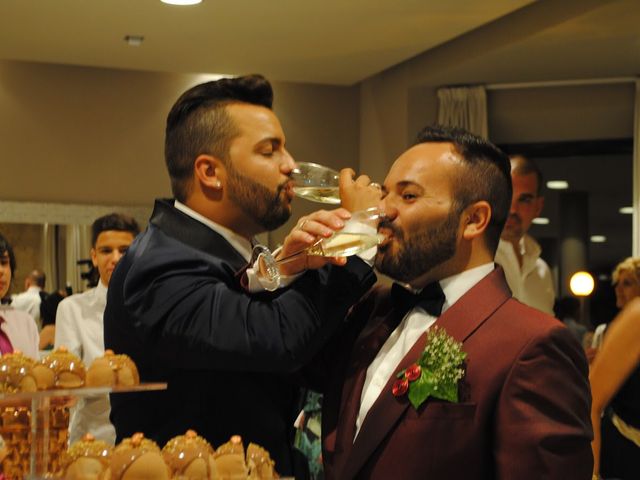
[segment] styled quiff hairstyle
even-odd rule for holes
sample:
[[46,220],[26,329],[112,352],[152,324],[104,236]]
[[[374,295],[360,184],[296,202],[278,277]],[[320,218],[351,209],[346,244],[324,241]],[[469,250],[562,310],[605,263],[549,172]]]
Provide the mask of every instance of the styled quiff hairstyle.
[[415,144],[428,143],[452,143],[455,150],[463,159],[461,172],[454,180],[453,190],[455,195],[453,207],[458,215],[466,208],[475,202],[483,200],[488,202],[491,208],[491,217],[485,236],[487,247],[494,252],[497,248],[501,233],[509,213],[512,194],[512,188],[509,157],[493,144],[461,128],[440,126],[428,126],[419,132]]
[[612,274],[612,282],[614,286],[618,283],[620,274],[623,272],[629,272],[634,279],[636,283],[640,285],[640,257],[628,257],[625,259],[616,266]]
[[232,103],[247,103],[272,109],[273,93],[270,83],[260,75],[251,75],[234,78],[226,78],[197,85],[183,93],[173,106],[167,118],[165,137],[165,159],[170,178],[173,195],[179,201],[184,202],[188,196],[191,184],[195,159],[203,153],[214,156],[225,162],[227,158],[231,141],[238,135],[238,131],[225,107]]

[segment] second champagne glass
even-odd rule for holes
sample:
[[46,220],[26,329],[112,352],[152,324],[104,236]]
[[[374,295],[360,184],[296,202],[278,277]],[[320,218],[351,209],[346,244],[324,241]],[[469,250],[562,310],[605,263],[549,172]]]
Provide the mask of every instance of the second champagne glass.
[[258,276],[276,285],[275,289],[280,278],[279,265],[297,259],[302,255],[330,257],[343,257],[357,254],[377,246],[385,237],[377,232],[378,223],[384,218],[384,213],[379,208],[375,207],[365,210],[354,212],[343,228],[327,238],[320,238],[312,245],[306,249],[276,260],[268,248],[259,245],[254,248],[254,256],[258,261]]

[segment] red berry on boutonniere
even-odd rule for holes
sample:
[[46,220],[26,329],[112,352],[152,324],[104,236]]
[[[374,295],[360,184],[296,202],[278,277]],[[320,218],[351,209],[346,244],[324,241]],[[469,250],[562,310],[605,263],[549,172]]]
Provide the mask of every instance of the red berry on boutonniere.
[[409,381],[405,378],[406,379],[401,379],[396,381],[393,386],[392,388],[392,392],[394,396],[398,397],[404,395],[407,391],[409,387]]
[[421,368],[418,364],[413,364],[407,368],[405,372],[405,378],[410,381],[414,381],[418,379],[420,377],[421,373]]

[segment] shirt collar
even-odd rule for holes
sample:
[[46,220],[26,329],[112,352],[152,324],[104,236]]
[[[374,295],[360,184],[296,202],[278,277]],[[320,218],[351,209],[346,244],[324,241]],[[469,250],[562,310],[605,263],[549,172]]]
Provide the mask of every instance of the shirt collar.
[[252,254],[252,243],[245,238],[229,229],[205,217],[177,200],[174,200],[174,207],[194,219],[202,223],[207,226],[227,240],[242,256],[248,262],[250,261]]
[[442,311],[443,313],[457,301],[467,292],[494,269],[494,264],[491,262],[473,268],[441,280],[440,283],[446,298]]

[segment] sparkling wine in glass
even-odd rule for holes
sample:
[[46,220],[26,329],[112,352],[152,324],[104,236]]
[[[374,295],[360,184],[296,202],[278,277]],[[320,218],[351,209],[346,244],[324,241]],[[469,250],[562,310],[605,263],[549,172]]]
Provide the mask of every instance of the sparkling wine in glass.
[[325,166],[314,163],[297,162],[297,167],[291,172],[290,176],[294,183],[293,189],[296,195],[311,201],[336,205],[340,204],[339,189],[339,173]]
[[281,276],[279,266],[280,265],[298,258],[302,255],[330,257],[344,257],[358,254],[376,246],[383,241],[385,237],[377,232],[378,223],[384,217],[384,213],[379,208],[375,207],[360,211],[353,212],[351,218],[345,222],[345,226],[328,238],[320,238],[312,245],[304,250],[276,260],[268,248],[258,244],[254,249],[254,258],[258,258],[258,276],[267,280],[274,285],[273,289],[277,288],[277,284]]

